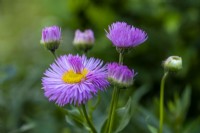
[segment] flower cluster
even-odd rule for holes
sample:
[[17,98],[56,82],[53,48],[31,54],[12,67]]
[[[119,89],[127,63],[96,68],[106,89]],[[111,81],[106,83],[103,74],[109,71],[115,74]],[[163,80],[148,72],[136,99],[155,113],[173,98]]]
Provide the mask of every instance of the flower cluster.
[[[82,111],[79,108],[80,114],[76,115],[76,119],[81,121],[84,126],[87,121],[87,129],[93,133],[97,133],[97,132],[90,118],[87,113],[85,103],[94,96],[100,91],[104,91],[110,84],[114,85],[111,101],[109,113],[107,119],[103,125],[103,132],[109,133],[113,132],[114,123],[115,119],[115,115],[117,111],[117,107],[120,96],[120,89],[124,88],[129,87],[133,84],[134,78],[136,74],[134,70],[127,67],[129,66],[123,65],[124,53],[130,49],[139,45],[146,41],[148,37],[146,32],[141,29],[135,27],[128,24],[124,22],[115,22],[109,26],[108,31],[106,31],[106,35],[108,39],[112,42],[116,49],[119,53],[119,63],[114,62],[104,65],[102,60],[91,57],[92,58],[88,58],[84,55],[74,55],[70,54],[57,57],[55,54],[55,51],[59,46],[61,39],[61,29],[57,26],[46,27],[42,31],[42,36],[41,43],[49,50],[54,54],[56,58],[54,62],[50,66],[44,73],[42,80],[42,87],[44,91],[44,94],[49,100],[54,102],[60,106],[64,106],[68,104],[78,105],[77,106],[81,105]],[[165,81],[169,72],[175,72],[182,69],[182,58],[178,56],[171,56],[163,62],[164,69],[164,73],[163,77],[161,81],[160,102],[160,115],[159,132],[162,132],[163,127],[164,107],[164,87]],[[85,53],[92,48],[95,40],[93,31],[90,29],[83,31],[77,30],[76,29],[73,45]],[[129,107],[126,105],[131,105],[129,101],[123,108],[129,111]],[[74,111],[73,108],[72,111],[68,111],[68,116]],[[82,116],[86,119],[82,122]],[[95,109],[97,104],[90,111]]]
[[[56,102],[59,106],[63,106],[67,104],[71,104],[78,105],[86,103],[89,99],[93,97],[99,90],[104,90],[109,84],[108,80],[113,84],[122,87],[127,87],[133,84],[133,79],[135,75],[134,70],[129,69],[127,66],[116,63],[110,63],[104,66],[102,61],[98,59],[92,58],[87,59],[85,55],[80,56],[78,55],[70,55],[64,55],[57,58],[54,63],[50,65],[50,68],[46,70],[42,79],[42,84],[44,91],[46,97],[51,101]],[[109,31],[107,32],[107,36],[113,43],[116,47],[125,49],[129,48],[134,47],[142,43],[147,39],[147,35],[144,31],[129,25],[124,22],[117,22],[109,26]],[[45,47],[53,53],[55,52],[59,45],[61,40],[61,29],[57,26],[50,26],[52,27],[47,27],[42,30],[42,36],[41,43],[45,45]],[[93,31],[89,29],[83,32],[76,30],[74,39],[73,43],[75,47],[77,47],[85,52],[90,49],[91,49],[95,40]]]

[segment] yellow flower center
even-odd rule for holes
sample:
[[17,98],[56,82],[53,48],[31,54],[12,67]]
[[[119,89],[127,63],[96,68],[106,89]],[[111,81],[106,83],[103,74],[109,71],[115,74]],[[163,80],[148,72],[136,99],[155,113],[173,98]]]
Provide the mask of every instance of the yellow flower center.
[[62,80],[66,83],[73,84],[74,83],[78,83],[83,79],[85,78],[88,72],[88,70],[87,69],[83,69],[81,73],[77,73],[72,70],[70,70],[64,73],[62,77]]

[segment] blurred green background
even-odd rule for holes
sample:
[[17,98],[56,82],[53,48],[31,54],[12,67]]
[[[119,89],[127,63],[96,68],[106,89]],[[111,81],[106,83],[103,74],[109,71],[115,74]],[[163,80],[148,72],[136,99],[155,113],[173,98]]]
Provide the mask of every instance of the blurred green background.
[[[46,26],[59,25],[62,29],[62,43],[57,51],[57,54],[71,53],[75,54],[79,52],[72,45],[75,30],[90,28],[94,30],[96,40],[94,48],[90,51],[88,56],[100,58],[107,62],[118,61],[117,53],[109,40],[105,37],[105,31],[111,23],[118,21],[124,21],[135,26],[144,29],[148,34],[148,40],[143,44],[137,47],[126,55],[124,61],[130,68],[134,68],[138,73],[136,77],[134,86],[122,91],[119,103],[120,107],[124,105],[130,95],[132,98],[131,114],[130,123],[119,132],[124,133],[150,133],[148,127],[158,127],[159,113],[159,92],[160,80],[163,74],[162,61],[166,59],[168,56],[175,55],[181,56],[183,60],[183,70],[176,74],[171,74],[166,81],[165,96],[165,120],[164,133],[200,133],[200,96],[200,75],[199,66],[200,62],[199,58],[200,40],[200,0],[95,0],[11,0],[0,0],[0,133],[83,133],[88,131],[82,127],[78,128],[74,127],[74,123],[69,121],[62,109],[50,102],[45,98],[41,89],[41,78],[44,72],[54,60],[52,55],[40,45],[41,33],[42,28]],[[107,112],[112,88],[107,91],[99,94],[103,97],[98,108],[93,114],[94,121],[98,129],[102,126],[102,122]]]

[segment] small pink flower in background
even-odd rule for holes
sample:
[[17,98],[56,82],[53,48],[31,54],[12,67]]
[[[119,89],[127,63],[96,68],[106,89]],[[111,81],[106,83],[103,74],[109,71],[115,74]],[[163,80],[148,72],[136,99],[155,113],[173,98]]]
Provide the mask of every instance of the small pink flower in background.
[[79,30],[76,30],[74,40],[74,42],[73,40],[74,45],[84,44],[82,45],[86,44],[90,45],[88,44],[92,45],[93,44],[95,40],[93,31],[90,29],[88,29],[83,32]]

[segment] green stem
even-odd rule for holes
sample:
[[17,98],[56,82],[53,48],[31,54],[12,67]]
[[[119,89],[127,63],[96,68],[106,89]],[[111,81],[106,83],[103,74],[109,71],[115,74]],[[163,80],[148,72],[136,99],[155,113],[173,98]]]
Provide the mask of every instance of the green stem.
[[116,87],[114,87],[114,90],[112,96],[111,102],[110,109],[108,117],[108,119],[106,127],[106,132],[104,133],[107,133],[109,129],[110,125],[110,121],[112,116],[114,104],[114,102],[116,95]]
[[119,53],[119,64],[123,64],[123,53]]
[[160,92],[160,118],[159,129],[159,133],[162,133],[163,129],[163,125],[164,113],[164,88],[166,77],[167,79],[168,72],[165,72],[163,76],[161,81]]
[[[97,133],[97,132],[93,124],[88,116],[88,114],[86,110],[85,104],[83,104],[82,107],[83,113],[88,125],[90,128],[92,132],[93,133]],[[84,50],[83,53],[83,55],[84,53],[86,57],[88,53],[88,50]]]
[[83,104],[82,107],[83,113],[88,125],[90,128],[92,132],[93,133],[97,133],[97,132],[93,124],[89,118],[86,110],[85,104]]
[[[113,128],[113,124],[115,115],[115,110],[116,110],[119,97],[120,89],[115,86],[114,85],[114,90],[112,95],[112,99],[111,102],[109,115],[107,123],[106,133],[111,133]],[[119,64],[123,64],[123,53],[119,53]]]
[[114,92],[113,96],[114,94],[113,103],[112,110],[110,118],[110,122],[108,130],[108,133],[112,133],[114,119],[115,117],[115,111],[117,106],[119,95],[120,89],[116,87],[114,87],[114,91],[113,94]]

